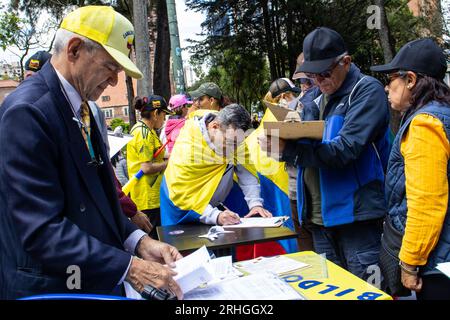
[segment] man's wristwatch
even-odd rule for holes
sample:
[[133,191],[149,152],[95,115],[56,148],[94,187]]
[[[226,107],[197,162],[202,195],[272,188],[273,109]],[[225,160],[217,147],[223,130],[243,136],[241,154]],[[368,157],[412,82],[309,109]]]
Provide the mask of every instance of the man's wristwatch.
[[419,272],[419,267],[417,266],[413,269],[409,268],[411,267],[406,267],[400,259],[399,264],[400,268],[406,273],[410,275],[417,276]]

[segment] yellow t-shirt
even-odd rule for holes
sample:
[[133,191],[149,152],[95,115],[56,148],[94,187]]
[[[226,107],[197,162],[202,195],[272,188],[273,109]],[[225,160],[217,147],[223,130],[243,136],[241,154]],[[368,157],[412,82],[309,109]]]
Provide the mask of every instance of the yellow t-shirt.
[[427,114],[418,114],[412,121],[408,130],[401,143],[401,152],[404,158],[405,168],[407,211],[406,227],[399,258],[405,263],[416,266],[421,266],[426,264],[430,253],[438,243],[448,207],[448,189],[447,166],[450,156],[450,145],[442,123],[439,119]]
[[[143,122],[139,121],[132,129],[130,133],[133,135],[133,139],[127,144],[127,163],[128,173],[130,178],[136,174],[141,168],[141,163],[148,162],[164,162],[164,151],[160,153],[156,159],[153,159],[153,155],[162,145],[155,131],[148,128]],[[137,206],[139,211],[160,208],[160,186],[163,174],[160,172],[149,175],[144,175],[130,191],[130,196]]]

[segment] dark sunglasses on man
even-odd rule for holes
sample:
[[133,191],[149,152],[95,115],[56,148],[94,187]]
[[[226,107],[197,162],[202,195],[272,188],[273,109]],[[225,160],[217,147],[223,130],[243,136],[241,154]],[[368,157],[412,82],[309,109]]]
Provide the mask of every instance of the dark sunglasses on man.
[[347,54],[347,52],[345,52],[345,53],[337,57],[336,59],[330,67],[326,71],[319,73],[309,73],[305,72],[305,75],[309,78],[314,79],[319,77],[322,78],[330,78],[334,70],[342,60]]

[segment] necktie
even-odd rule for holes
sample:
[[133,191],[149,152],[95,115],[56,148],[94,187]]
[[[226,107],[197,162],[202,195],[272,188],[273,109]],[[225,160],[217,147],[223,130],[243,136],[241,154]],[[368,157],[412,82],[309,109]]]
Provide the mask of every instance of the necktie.
[[81,128],[81,132],[84,139],[87,147],[92,157],[92,148],[90,136],[91,132],[90,123],[90,119],[89,106],[88,104],[85,100],[81,105],[80,112],[81,120],[83,124],[83,127]]

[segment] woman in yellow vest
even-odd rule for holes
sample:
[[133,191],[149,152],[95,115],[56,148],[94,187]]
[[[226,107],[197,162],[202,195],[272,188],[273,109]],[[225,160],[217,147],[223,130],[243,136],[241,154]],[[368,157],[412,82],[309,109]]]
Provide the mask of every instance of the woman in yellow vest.
[[163,173],[168,163],[164,158],[164,149],[155,156],[155,154],[163,146],[155,130],[159,129],[163,126],[166,114],[170,113],[164,98],[156,95],[151,96],[142,98],[136,98],[135,103],[135,109],[140,111],[141,118],[131,130],[133,138],[127,145],[127,163],[128,173],[130,177],[134,176],[139,170],[143,170],[144,176],[130,189],[130,197],[136,204],[139,210],[145,213],[150,219],[151,223],[154,227],[150,234],[152,238],[157,239],[156,226],[161,225],[160,218],[160,186]]

